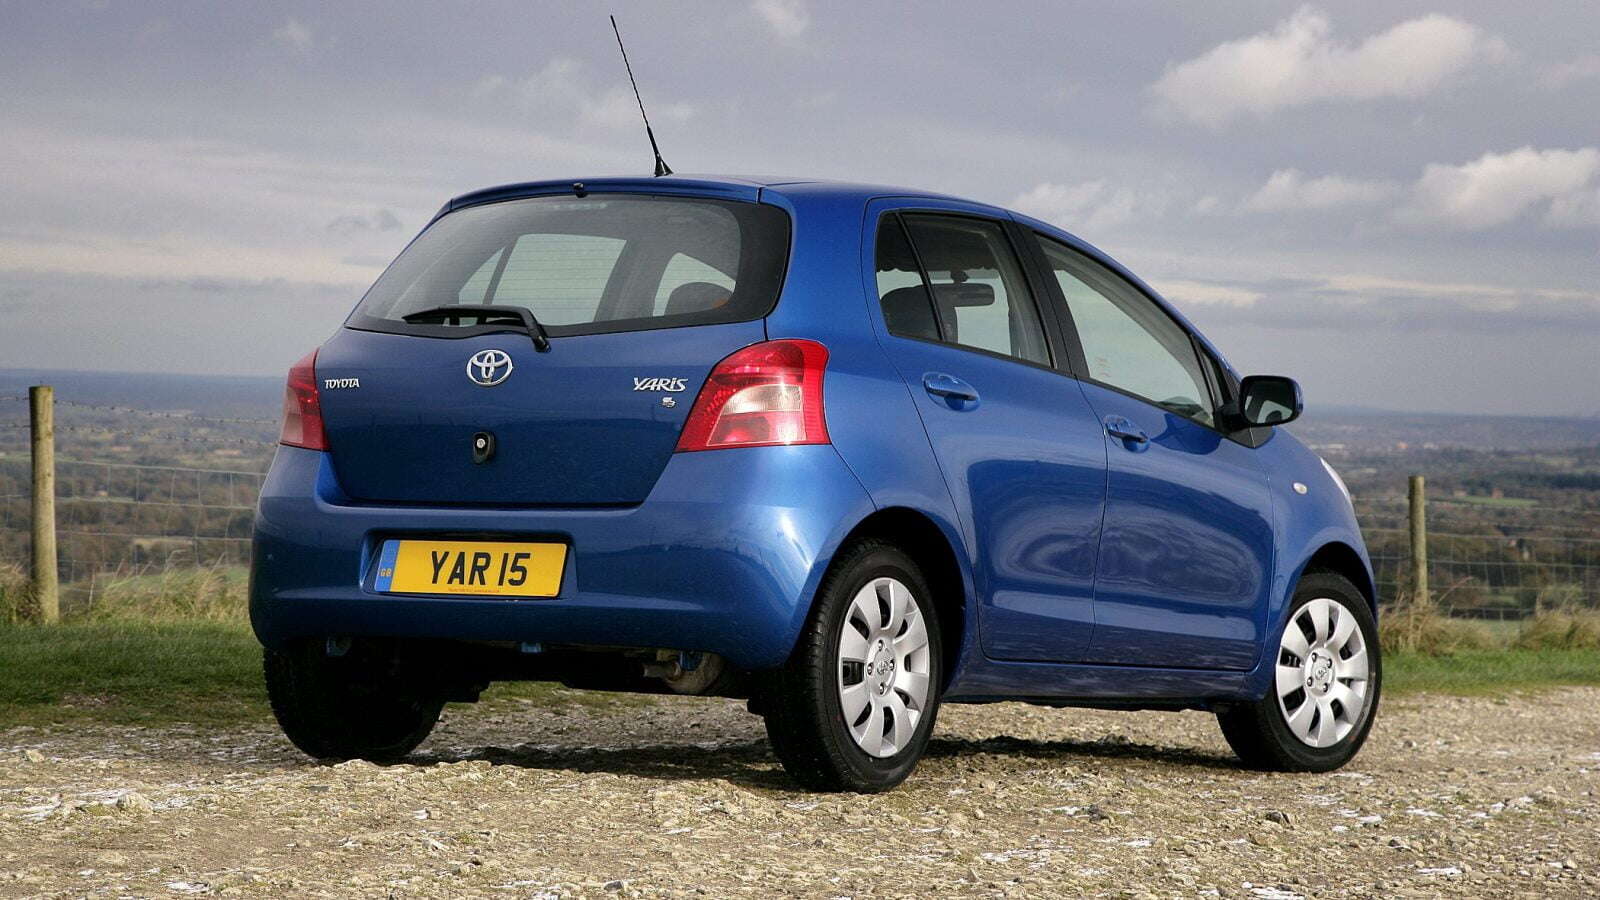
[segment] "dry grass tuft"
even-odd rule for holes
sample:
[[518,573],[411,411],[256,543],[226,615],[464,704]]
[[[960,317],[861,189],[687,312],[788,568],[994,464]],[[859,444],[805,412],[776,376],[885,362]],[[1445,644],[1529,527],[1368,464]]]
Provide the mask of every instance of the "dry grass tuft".
[[174,566],[158,572],[100,580],[96,582],[89,608],[78,618],[89,621],[136,620],[150,622],[242,622],[247,619],[246,572],[241,567],[215,565],[202,567]]
[[31,581],[26,570],[20,564],[8,563],[0,563],[0,624],[14,624],[21,621],[32,606],[31,591]]
[[1445,616],[1434,607],[1405,602],[1383,613],[1380,619],[1380,643],[1385,653],[1408,652],[1434,656],[1447,655],[1462,651],[1490,649],[1496,647],[1498,643],[1488,629],[1479,623]]
[[1567,609],[1541,613],[1526,621],[1513,644],[1517,649],[1540,650],[1587,650],[1600,649],[1600,611]]

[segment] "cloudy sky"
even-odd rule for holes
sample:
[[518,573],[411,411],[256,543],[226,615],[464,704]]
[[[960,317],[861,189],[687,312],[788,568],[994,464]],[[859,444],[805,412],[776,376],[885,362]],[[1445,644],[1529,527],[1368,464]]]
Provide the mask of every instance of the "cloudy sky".
[[699,3],[384,2],[380,3],[0,3],[0,367],[276,374],[335,329],[369,282],[447,196],[489,184],[537,178],[649,172],[649,159],[604,14],[618,13],[667,159],[680,172],[779,173],[924,186],[1010,206],[1055,222],[1109,251],[1170,296],[1245,370],[1299,376],[1312,402],[1463,412],[1600,413],[1600,25],[1592,0],[1522,4],[1397,0],[1380,3],[1035,3],[973,15],[973,4],[866,4],[787,0]]

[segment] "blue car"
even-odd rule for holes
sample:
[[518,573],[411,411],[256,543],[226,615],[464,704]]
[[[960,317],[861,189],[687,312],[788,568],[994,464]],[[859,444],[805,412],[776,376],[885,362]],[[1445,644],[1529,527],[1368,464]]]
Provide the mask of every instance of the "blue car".
[[1088,243],[1044,222],[980,203],[904,189],[811,181],[672,176],[537,182],[492,188],[452,199],[379,278],[338,332],[289,371],[281,444],[259,500],[250,601],[273,709],[288,738],[315,758],[400,759],[426,738],[446,701],[472,701],[495,680],[550,680],[579,688],[746,697],[786,770],[810,789],[876,791],[901,783],[926,749],[940,703],[1018,701],[1055,706],[1210,710],[1247,766],[1325,772],[1352,758],[1372,725],[1381,683],[1374,580],[1346,488],[1334,470],[1281,427],[1302,412],[1299,386],[1283,376],[1239,377],[1216,349],[1150,287]]

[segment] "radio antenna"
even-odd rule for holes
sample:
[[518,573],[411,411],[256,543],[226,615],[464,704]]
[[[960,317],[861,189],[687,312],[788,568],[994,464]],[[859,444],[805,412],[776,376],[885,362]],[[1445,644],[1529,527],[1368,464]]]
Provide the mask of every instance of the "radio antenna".
[[643,106],[642,101],[614,15],[610,19],[633,91],[635,95],[646,129],[647,134],[654,156],[655,176],[660,177],[673,174],[670,168],[663,159]]

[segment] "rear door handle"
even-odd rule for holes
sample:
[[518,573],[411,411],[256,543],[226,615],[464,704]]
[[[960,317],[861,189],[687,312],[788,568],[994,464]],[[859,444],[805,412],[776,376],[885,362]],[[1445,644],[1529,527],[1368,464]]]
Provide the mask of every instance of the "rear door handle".
[[1112,436],[1134,444],[1142,444],[1147,443],[1149,439],[1147,434],[1127,418],[1119,415],[1105,416],[1104,423],[1107,433]]
[[951,400],[975,402],[979,399],[979,394],[970,384],[956,377],[942,373],[931,372],[924,375],[923,382],[926,391],[931,395]]

